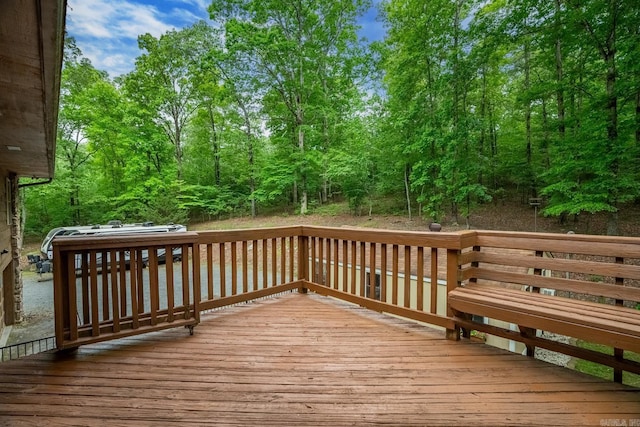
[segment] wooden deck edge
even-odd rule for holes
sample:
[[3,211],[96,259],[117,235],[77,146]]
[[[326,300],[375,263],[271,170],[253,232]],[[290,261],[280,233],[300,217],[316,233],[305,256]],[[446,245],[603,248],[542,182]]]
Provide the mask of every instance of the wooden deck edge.
[[394,305],[348,293],[311,282],[305,280],[301,281],[302,287],[321,295],[329,296],[352,303],[357,304],[365,308],[382,313],[387,313],[392,314],[409,319],[448,329],[455,329],[455,322],[450,318]]
[[286,283],[237,295],[225,297],[205,301],[198,303],[198,308],[200,312],[214,309],[232,305],[257,299],[288,291],[296,290],[301,287],[301,283],[297,281]]
[[525,336],[518,332],[505,329],[491,325],[483,324],[460,318],[455,318],[455,323],[459,326],[471,330],[476,330],[507,339],[521,342],[528,346],[533,346],[564,354],[568,356],[586,360],[637,374],[640,374],[640,363],[631,360],[623,359],[619,359],[614,356],[583,348],[539,337]]
[[171,328],[194,326],[200,322],[195,318],[190,318],[188,319],[176,319],[171,322],[165,322],[154,325],[145,325],[135,329],[130,329],[122,330],[116,333],[107,333],[96,336],[79,337],[77,340],[72,341],[66,340],[61,343],[57,343],[57,350],[59,351],[73,349],[83,345],[85,345],[143,334]]

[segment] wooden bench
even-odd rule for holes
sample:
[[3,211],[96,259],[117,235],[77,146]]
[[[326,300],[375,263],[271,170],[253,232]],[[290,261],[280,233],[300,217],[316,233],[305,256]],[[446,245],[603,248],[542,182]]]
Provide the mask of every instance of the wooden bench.
[[[477,232],[476,241],[471,250],[463,251],[459,258],[459,286],[448,293],[448,304],[458,329],[467,337],[472,329],[525,343],[528,356],[533,356],[536,346],[614,367],[614,380],[621,382],[623,369],[640,375],[640,364],[624,358],[624,351],[640,352],[640,310],[635,308],[640,301],[640,239],[601,236],[490,232]],[[612,347],[613,356],[544,338],[539,330]],[[519,326],[518,330],[497,326],[494,319]],[[452,335],[458,340],[458,330]],[[479,317],[493,320],[483,322]]]

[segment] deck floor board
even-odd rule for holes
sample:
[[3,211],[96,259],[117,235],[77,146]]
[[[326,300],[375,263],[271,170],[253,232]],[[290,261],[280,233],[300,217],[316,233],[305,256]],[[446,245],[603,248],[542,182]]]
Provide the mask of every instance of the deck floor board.
[[478,343],[446,341],[443,332],[312,294],[294,293],[204,314],[192,337],[182,328],[85,346],[72,355],[43,354],[0,364],[0,425],[18,426],[119,425],[174,425],[178,422],[193,425],[396,425],[400,426],[437,425],[640,425],[640,390],[605,381]]

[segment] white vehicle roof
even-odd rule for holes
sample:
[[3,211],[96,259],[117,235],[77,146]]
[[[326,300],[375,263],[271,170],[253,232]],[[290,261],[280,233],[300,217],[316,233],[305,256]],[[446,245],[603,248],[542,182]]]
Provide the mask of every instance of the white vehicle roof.
[[80,226],[58,227],[51,230],[44,239],[41,246],[41,252],[48,255],[49,260],[52,258],[52,242],[55,237],[62,236],[80,236],[103,235],[112,235],[128,233],[151,233],[174,232],[183,232],[187,230],[186,226],[178,224],[156,225],[149,222],[144,223],[124,224],[117,222],[104,225]]

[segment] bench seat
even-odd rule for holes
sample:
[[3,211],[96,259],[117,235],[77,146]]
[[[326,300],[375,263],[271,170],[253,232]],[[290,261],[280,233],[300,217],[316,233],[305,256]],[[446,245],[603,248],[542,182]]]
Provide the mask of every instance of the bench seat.
[[640,353],[640,310],[609,304],[593,302],[529,292],[517,289],[469,283],[448,292],[448,303],[456,315],[462,317],[472,314],[500,320],[519,325],[520,329],[528,328],[542,330],[584,340]]

